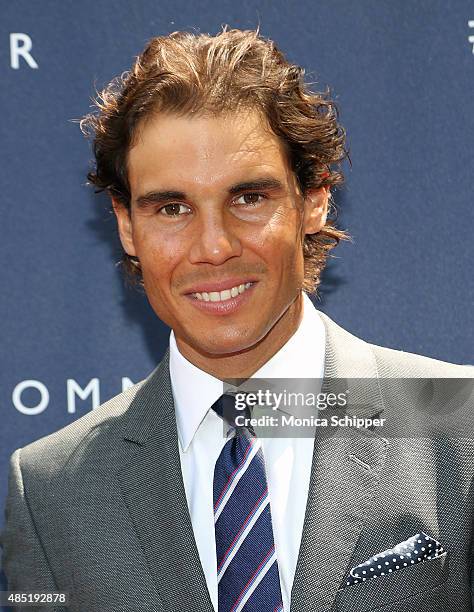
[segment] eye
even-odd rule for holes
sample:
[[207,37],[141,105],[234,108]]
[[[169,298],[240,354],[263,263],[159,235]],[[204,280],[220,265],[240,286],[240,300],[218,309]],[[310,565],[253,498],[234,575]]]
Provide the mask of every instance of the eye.
[[183,204],[177,203],[171,203],[167,204],[160,208],[158,212],[163,216],[176,217],[189,212],[189,208]]
[[260,203],[263,199],[267,199],[265,195],[258,193],[247,193],[243,194],[234,200],[234,203],[241,204],[252,207]]

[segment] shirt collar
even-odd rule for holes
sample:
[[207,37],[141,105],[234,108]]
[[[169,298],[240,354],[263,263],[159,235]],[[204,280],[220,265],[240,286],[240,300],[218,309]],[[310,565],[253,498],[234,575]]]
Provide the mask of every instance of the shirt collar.
[[[223,394],[223,382],[192,364],[179,352],[173,331],[170,333],[170,376],[175,407],[178,435],[182,450],[186,451],[201,423],[212,405]],[[252,378],[323,378],[324,372],[325,344],[325,330],[324,325],[316,309],[308,296],[303,291],[303,315],[299,326],[294,334],[277,353],[256,372],[252,376]]]

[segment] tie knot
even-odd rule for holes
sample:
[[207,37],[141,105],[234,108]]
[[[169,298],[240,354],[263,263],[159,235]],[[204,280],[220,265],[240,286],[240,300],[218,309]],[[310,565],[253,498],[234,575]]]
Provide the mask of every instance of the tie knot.
[[251,414],[250,409],[243,399],[245,394],[239,393],[239,407],[236,407],[236,398],[234,394],[230,393],[225,393],[212,405],[212,409],[231,427],[236,430],[237,434],[248,434],[247,432],[254,436],[255,432],[245,419],[251,419]]

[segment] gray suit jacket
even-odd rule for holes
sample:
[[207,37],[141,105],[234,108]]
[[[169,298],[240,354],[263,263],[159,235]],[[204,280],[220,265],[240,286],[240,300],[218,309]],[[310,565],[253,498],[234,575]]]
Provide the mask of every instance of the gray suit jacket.
[[[5,529],[2,534],[3,565],[11,590],[61,590],[71,593],[70,610],[84,612],[152,611],[157,612],[213,612],[195,542],[182,480],[175,418],[167,355],[149,377],[63,429],[16,451],[12,456]],[[472,611],[470,579],[474,509],[474,445],[472,432],[448,438],[439,435],[385,438],[377,431],[359,429],[348,435],[316,435],[304,528],[292,593],[291,612],[367,611],[403,612]],[[379,414],[403,419],[426,402],[426,388],[407,385],[403,377],[472,378],[474,369],[371,345],[346,332],[323,314],[326,333],[325,385],[330,389],[333,377],[364,377],[366,381],[350,381],[352,397],[364,396],[361,414]],[[369,581],[343,588],[350,568],[422,531],[441,542],[447,554]],[[386,376],[396,382],[387,389],[381,382]]]

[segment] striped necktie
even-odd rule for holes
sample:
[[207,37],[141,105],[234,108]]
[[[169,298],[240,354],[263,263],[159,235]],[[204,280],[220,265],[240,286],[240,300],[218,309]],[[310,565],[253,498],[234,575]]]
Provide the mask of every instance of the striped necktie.
[[[264,460],[261,444],[251,428],[235,427],[235,435],[225,443],[215,465],[213,490],[217,564],[218,596],[218,612],[281,612],[283,608],[277,559],[275,550]],[[235,409],[234,396],[224,393],[212,407],[219,416],[234,426],[232,414],[249,415]]]

